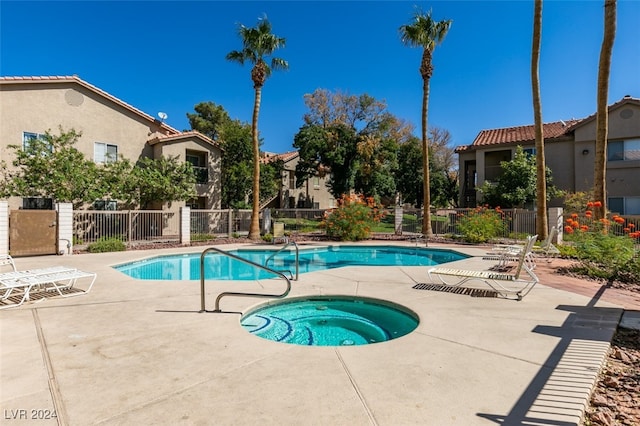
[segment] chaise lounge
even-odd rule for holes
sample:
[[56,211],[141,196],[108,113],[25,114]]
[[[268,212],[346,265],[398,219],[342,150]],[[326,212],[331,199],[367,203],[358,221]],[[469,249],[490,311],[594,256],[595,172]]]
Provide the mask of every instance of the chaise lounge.
[[[13,304],[1,305],[0,309],[4,309],[19,306],[29,299],[33,291],[45,293],[51,291],[55,291],[62,297],[71,297],[85,294],[90,291],[97,277],[96,273],[88,272],[62,266],[24,270],[18,270],[13,259],[10,255],[0,255],[0,267],[9,265],[11,271],[0,273],[0,301],[4,302],[13,296],[18,301]],[[89,278],[89,284],[86,290],[77,289],[76,285],[79,279]]]
[[[482,282],[489,286],[497,293],[503,297],[508,298],[514,298],[520,300],[527,295],[539,280],[533,271],[527,260],[531,254],[533,246],[537,238],[537,235],[527,237],[527,241],[524,247],[518,255],[518,262],[513,273],[491,271],[487,270],[471,270],[457,269],[442,267],[436,267],[430,268],[427,272],[431,282],[439,282],[447,286],[458,287],[467,282],[473,280]],[[445,277],[453,277],[456,281],[452,283],[445,280]]]

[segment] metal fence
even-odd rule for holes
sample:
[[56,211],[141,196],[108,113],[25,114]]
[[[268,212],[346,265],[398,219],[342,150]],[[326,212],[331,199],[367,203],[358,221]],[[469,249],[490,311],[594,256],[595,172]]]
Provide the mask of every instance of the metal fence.
[[74,245],[86,245],[102,239],[116,238],[129,243],[140,241],[179,241],[179,213],[156,210],[114,211],[99,211],[89,210],[87,211],[74,211],[73,216],[73,231]]
[[[518,239],[527,234],[535,234],[536,226],[536,212],[522,209],[504,209],[501,214],[504,224],[503,233],[497,237],[504,239]],[[468,208],[464,209],[458,208],[456,209],[433,209],[431,212],[431,221],[433,234],[437,236],[443,236],[447,235],[456,236],[461,234],[460,223],[477,209]],[[423,211],[419,209],[405,209],[403,212],[403,232],[416,233],[422,233]]]
[[[85,245],[107,238],[116,238],[130,244],[138,242],[180,242],[180,213],[155,210],[115,211],[92,211],[74,211],[73,216],[73,229],[74,245]],[[212,240],[221,237],[234,237],[248,234],[251,220],[251,210],[201,210],[191,209],[190,214],[190,241]],[[303,233],[325,233],[320,225],[326,215],[326,210],[318,209],[273,209],[271,213],[271,220],[284,223],[286,232],[290,234]],[[502,211],[505,232],[497,238],[506,239],[522,239],[524,235],[536,233],[536,212],[522,209],[508,209]],[[476,209],[433,209],[431,213],[432,230],[435,236],[458,236],[462,234],[460,224]],[[421,234],[423,213],[421,209],[403,209],[402,214],[402,234]],[[624,224],[613,224],[608,228],[612,234],[621,235],[640,230],[640,216],[624,216]],[[387,209],[379,232],[396,233],[395,220],[396,209]],[[582,215],[576,218],[581,224],[593,225],[588,217]],[[570,216],[566,215],[562,218],[564,226]]]

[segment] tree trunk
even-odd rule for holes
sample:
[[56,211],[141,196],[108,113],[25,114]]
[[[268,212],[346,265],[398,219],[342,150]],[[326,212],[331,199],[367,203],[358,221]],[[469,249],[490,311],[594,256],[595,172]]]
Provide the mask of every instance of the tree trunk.
[[605,0],[604,5],[604,33],[599,62],[597,85],[596,139],[595,143],[594,186],[594,201],[601,201],[602,207],[593,209],[596,219],[604,218],[607,210],[606,185],[606,162],[608,127],[608,96],[610,71],[612,52],[616,29],[616,0]]
[[423,171],[423,207],[424,211],[422,229],[423,234],[427,240],[433,236],[431,224],[430,199],[430,192],[429,153],[429,143],[427,135],[428,115],[429,83],[429,78],[423,78],[423,89],[422,112],[422,149]]
[[539,69],[540,48],[541,44],[542,14],[542,0],[535,0],[534,9],[533,41],[532,46],[531,73],[533,101],[536,156],[536,169],[537,173],[536,190],[536,232],[540,241],[547,239],[548,229],[547,204],[546,181],[546,170],[542,113],[540,92]]
[[262,86],[255,85],[255,94],[254,107],[252,119],[252,130],[253,152],[254,165],[253,170],[252,203],[252,212],[250,228],[248,237],[252,240],[257,241],[261,239],[259,221],[260,197],[260,157],[259,148],[258,125],[258,119],[261,101],[261,90]]

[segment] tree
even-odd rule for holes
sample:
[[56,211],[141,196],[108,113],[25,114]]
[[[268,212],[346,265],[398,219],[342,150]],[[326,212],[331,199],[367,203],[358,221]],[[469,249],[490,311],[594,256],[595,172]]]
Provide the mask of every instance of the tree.
[[436,46],[442,42],[451,25],[452,20],[433,21],[430,10],[427,14],[418,12],[414,15],[413,22],[399,27],[402,42],[406,45],[412,47],[422,47],[423,53],[419,70],[423,80],[422,115],[422,127],[421,132],[423,149],[422,153],[423,161],[423,179],[424,215],[422,232],[428,240],[433,234],[431,229],[429,174],[429,147],[427,135],[428,117],[429,83],[433,73],[432,56]]
[[201,133],[213,140],[219,142],[223,127],[232,120],[224,108],[212,102],[201,102],[194,106],[195,114],[191,113],[186,114],[192,129]]
[[[430,160],[429,165],[430,193],[431,204],[437,207],[449,207],[456,204],[458,196],[457,170],[454,155],[454,149],[450,147],[451,136],[448,130],[432,126],[429,130],[429,156]],[[400,144],[398,150],[398,161],[399,165],[396,175],[397,186],[402,195],[403,202],[408,202],[420,207],[423,199],[422,148],[419,138],[413,137]]]
[[296,171],[297,183],[301,184],[311,176],[327,172],[331,173],[328,183],[331,193],[337,198],[353,190],[359,191],[368,196],[381,197],[395,197],[395,183],[394,174],[397,167],[397,145],[411,136],[413,130],[412,126],[392,115],[386,108],[386,104],[366,94],[360,95],[350,95],[339,91],[334,93],[324,89],[319,89],[310,94],[305,95],[305,103],[310,111],[303,116],[305,124],[294,138],[294,147],[299,148],[300,158]]
[[151,207],[159,208],[166,202],[187,200],[196,196],[195,186],[196,182],[195,173],[190,162],[180,162],[177,156],[161,157],[157,159],[141,158],[131,172],[128,185],[136,196],[138,204],[144,209]]
[[594,213],[597,219],[604,218],[607,210],[606,185],[606,163],[608,128],[608,101],[609,81],[612,53],[616,30],[616,0],[605,0],[604,5],[604,34],[601,48],[598,71],[597,88],[596,136],[595,146],[594,181],[594,196],[596,200],[601,201],[601,207],[594,208]]
[[[522,208],[527,204],[536,200],[537,184],[537,171],[536,158],[524,152],[522,146],[517,146],[514,158],[510,161],[505,161],[501,162],[502,173],[496,182],[492,183],[485,181],[479,190],[483,195],[483,201],[490,206],[508,208],[518,207]],[[559,192],[552,183],[551,171],[548,167],[545,169],[546,179],[546,192],[548,198],[558,196]]]
[[50,131],[46,131],[43,137],[31,139],[25,147],[14,145],[9,145],[15,152],[16,157],[13,161],[14,170],[8,170],[4,164],[4,178],[2,184],[4,196],[36,197],[51,198],[59,202],[72,202],[76,208],[84,203],[93,201],[101,196],[97,167],[95,163],[85,159],[83,154],[73,146],[82,134],[72,129],[66,132],[60,127],[60,135],[54,135]]
[[299,149],[300,160],[296,167],[296,181],[299,186],[310,177],[320,173],[331,172],[327,185],[334,198],[339,199],[342,194],[346,194],[355,188],[355,177],[357,168],[358,156],[357,150],[358,136],[354,129],[343,124],[336,124],[325,128],[314,124],[305,124],[294,137],[294,147]]
[[249,61],[253,66],[251,72],[251,78],[253,82],[255,93],[252,120],[253,166],[252,216],[249,234],[249,238],[253,240],[260,240],[259,214],[260,200],[260,173],[258,125],[258,119],[260,108],[262,88],[273,70],[284,70],[288,68],[288,63],[283,59],[272,57],[270,66],[264,59],[272,55],[277,48],[284,47],[286,40],[271,33],[271,25],[266,17],[258,21],[256,28],[248,28],[243,25],[239,26],[239,35],[242,40],[243,48],[238,51],[233,51],[227,54],[226,59],[243,65],[245,61]]
[[547,238],[548,230],[546,183],[544,141],[541,103],[540,92],[539,69],[539,63],[541,40],[542,16],[542,0],[535,0],[534,5],[534,17],[532,49],[531,72],[534,118],[534,124],[536,155],[537,178],[536,185],[536,231],[539,240],[544,240]]

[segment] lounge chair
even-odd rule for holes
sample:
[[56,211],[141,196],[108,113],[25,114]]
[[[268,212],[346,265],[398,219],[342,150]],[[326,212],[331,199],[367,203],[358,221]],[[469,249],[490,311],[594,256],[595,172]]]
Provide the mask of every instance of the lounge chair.
[[[30,296],[33,291],[45,292],[50,291],[55,291],[62,297],[70,297],[88,293],[91,289],[97,277],[96,273],[82,271],[74,268],[59,266],[26,270],[17,270],[15,263],[10,255],[0,255],[0,267],[5,267],[9,266],[11,270],[7,272],[0,273],[0,293],[1,291],[0,301],[5,301],[13,296],[18,300],[17,303],[1,306],[0,309],[19,306],[30,299]],[[86,278],[91,280],[86,290],[80,290],[75,287],[78,281],[78,280]]]
[[[494,245],[491,251],[483,258],[489,260],[498,260],[498,267],[504,266],[504,263],[511,261],[517,261],[519,254],[524,248],[525,242],[521,244],[500,244]],[[540,256],[549,257],[558,255],[560,252],[558,248],[552,243],[553,238],[557,235],[558,231],[554,225],[549,232],[546,239],[538,246],[534,245],[527,260],[532,270],[535,266],[534,256]]]
[[[430,268],[427,272],[430,280],[434,283],[438,281],[445,285],[454,287],[458,287],[467,282],[475,280],[485,283],[500,295],[506,298],[510,298],[515,296],[516,300],[520,300],[527,295],[539,280],[527,262],[527,258],[530,254],[538,235],[527,237],[527,243],[518,255],[518,262],[513,273],[491,271],[487,270],[469,270],[440,267]],[[444,277],[455,277],[456,282],[452,283],[445,281]],[[506,287],[508,284],[510,288]]]

